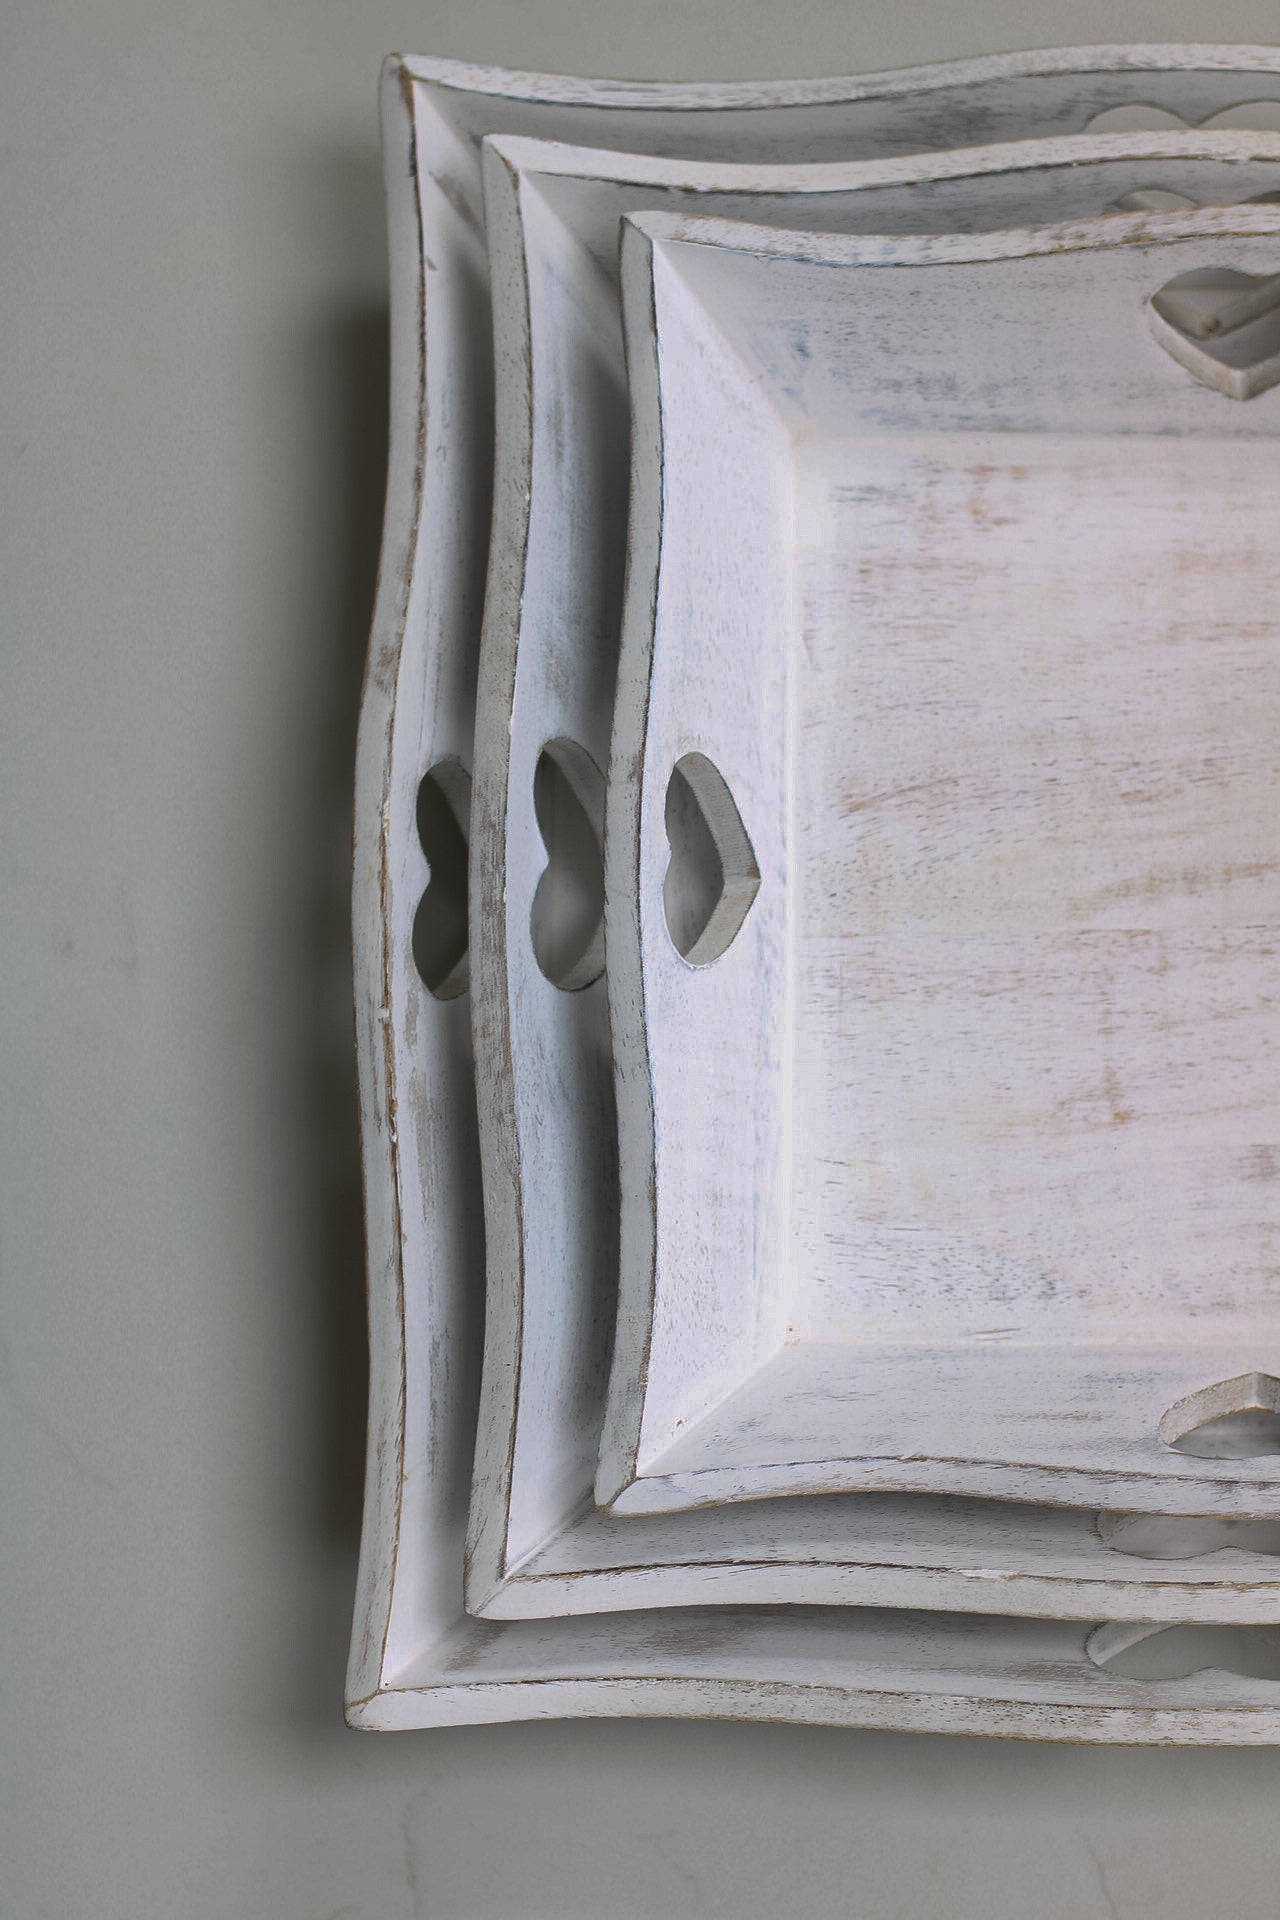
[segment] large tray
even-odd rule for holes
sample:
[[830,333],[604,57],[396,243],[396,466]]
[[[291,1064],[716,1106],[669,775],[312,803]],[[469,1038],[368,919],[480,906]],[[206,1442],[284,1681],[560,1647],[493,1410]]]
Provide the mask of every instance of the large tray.
[[[689,1603],[708,1586],[694,1565],[697,1533],[651,1527],[643,1545],[624,1524],[616,1550],[588,1507],[600,1436],[619,1257],[614,1103],[597,884],[569,901],[567,945],[549,953],[540,916],[566,846],[556,844],[545,804],[533,806],[550,747],[581,791],[560,800],[576,816],[578,869],[596,864],[613,703],[626,527],[627,399],[616,261],[619,216],[629,207],[676,206],[842,232],[974,231],[1091,213],[1146,196],[1220,202],[1274,190],[1280,178],[1280,135],[1079,136],[895,161],[782,169],[670,161],[513,139],[486,141],[485,172],[497,363],[497,481],[477,710],[472,837],[472,980],[480,1124],[489,1208],[486,1347],[468,1552],[468,1610],[509,1616],[556,1602],[584,1613],[604,1605]],[[939,1533],[905,1498],[868,1519],[850,1502],[830,1509],[821,1580],[844,1600],[876,1603],[884,1584],[884,1540],[896,1532],[895,1591],[909,1590],[913,1563],[932,1605],[984,1605],[971,1565],[996,1548],[1022,1576],[1004,1603],[1008,1611],[1094,1614],[1101,1582],[1133,1618],[1215,1608],[1206,1573],[1153,1590],[1136,1566],[1107,1561],[1086,1518],[1076,1534],[1077,1589],[1062,1529],[1029,1513],[1021,1562],[1007,1511],[970,1509],[951,1585],[938,1585]],[[816,1559],[810,1530],[794,1566],[775,1522],[753,1515],[735,1567],[715,1567],[716,1591],[744,1602],[801,1594]],[[1246,1605],[1280,1605],[1280,1568],[1264,1566]],[[553,1542],[556,1565],[577,1575],[553,1586],[542,1573]]]
[[1273,1628],[1087,1628],[1059,1622],[856,1609],[726,1607],[515,1623],[463,1622],[368,1696],[348,1699],[349,1724],[371,1730],[556,1717],[638,1716],[748,1720],[1123,1744],[1268,1745],[1280,1742],[1280,1653]]
[[[843,82],[657,88],[513,74],[432,60],[389,60],[381,86],[392,271],[391,439],[384,539],[357,758],[353,911],[371,1342],[371,1403],[364,1523],[348,1689],[363,1724],[377,1724],[383,1690],[401,1723],[466,1714],[453,1685],[427,1703],[396,1691],[395,1675],[446,1656],[463,1624],[463,1555],[480,1355],[483,1254],[465,942],[459,940],[477,654],[487,550],[492,438],[492,372],[479,153],[481,135],[501,130],[612,146],[774,159],[892,152],[965,140],[1080,130],[1097,114],[1147,99],[1195,124],[1245,101],[1280,97],[1280,55],[1270,48],[1061,49]],[[574,1710],[569,1695],[536,1686],[504,1693],[501,1712]],[[422,963],[437,991],[428,991],[414,962],[415,926]]]
[[[623,1208],[620,1312],[598,1493],[629,1511],[868,1487],[1235,1514],[1280,1512],[1280,1198],[1276,1069],[1280,671],[1271,586],[1280,473],[1280,209],[1132,214],[976,239],[847,240],[652,214],[627,227],[623,272],[635,455],[629,585],[609,790],[607,939],[619,1086]],[[1187,305],[1225,288],[1260,317],[1214,330]]]

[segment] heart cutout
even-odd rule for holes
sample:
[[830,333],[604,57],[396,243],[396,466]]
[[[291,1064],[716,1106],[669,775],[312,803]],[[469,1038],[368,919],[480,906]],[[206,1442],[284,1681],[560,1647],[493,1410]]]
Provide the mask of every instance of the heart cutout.
[[1177,1401],[1161,1418],[1158,1428],[1159,1439],[1176,1451],[1202,1458],[1244,1459],[1280,1455],[1280,1380],[1268,1373],[1253,1372],[1207,1386]]
[[752,845],[726,781],[708,757],[695,751],[682,757],[673,769],[667,789],[664,818],[671,853],[664,883],[664,907],[669,934],[680,955],[692,966],[706,966],[723,954],[738,934],[759,889],[760,876]]
[[416,815],[419,840],[429,868],[429,882],[416,911],[412,934],[413,961],[424,985],[437,1000],[455,999],[466,991],[470,980],[467,914],[471,779],[459,760],[438,761],[423,777],[417,794]]
[[594,983],[605,970],[603,850],[604,779],[592,757],[572,740],[561,738],[549,741],[540,754],[535,771],[533,794],[537,823],[548,858],[533,899],[530,934],[538,963],[547,980],[565,992],[576,992]]
[[[1204,204],[1179,191],[1154,185],[1126,192],[1112,203],[1114,210],[1135,212],[1148,211],[1183,211],[1196,209]],[[1235,205],[1259,205],[1280,204],[1280,191],[1266,191],[1247,197],[1244,201],[1227,203]]]
[[1190,122],[1175,112],[1152,104],[1131,102],[1102,110],[1089,121],[1085,131],[1091,134],[1126,134],[1204,130],[1261,132],[1280,131],[1280,100],[1261,99],[1237,103],[1219,110],[1201,122]]
[[1179,275],[1157,290],[1148,303],[1148,317],[1155,340],[1176,361],[1204,385],[1233,399],[1248,400],[1280,383],[1280,275],[1255,276],[1227,268],[1206,268]]
[[1200,203],[1186,195],[1174,190],[1154,186],[1132,190],[1118,197],[1112,204],[1115,210],[1127,212],[1168,211],[1183,211],[1193,209]]
[[1180,1680],[1205,1671],[1215,1671],[1267,1682],[1280,1681],[1280,1630],[1270,1626],[1222,1626],[1210,1624],[1160,1626],[1108,1621],[1091,1632],[1085,1643],[1086,1653],[1096,1666],[1116,1675],[1140,1681]]
[[1193,1517],[1135,1513],[1103,1513],[1098,1516],[1097,1529],[1102,1540],[1114,1550],[1138,1558],[1164,1560],[1187,1560],[1227,1550],[1280,1557],[1280,1520],[1249,1518]]

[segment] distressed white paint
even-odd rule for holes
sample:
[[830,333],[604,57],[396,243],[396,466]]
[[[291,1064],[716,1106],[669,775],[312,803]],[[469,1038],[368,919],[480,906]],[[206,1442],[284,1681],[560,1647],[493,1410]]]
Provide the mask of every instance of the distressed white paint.
[[[1155,100],[1196,124],[1243,100],[1280,96],[1280,56],[1267,48],[1137,48],[1010,56],[858,82],[651,88],[525,77],[433,61],[389,62],[382,87],[392,262],[392,436],[386,527],[358,755],[354,916],[372,1351],[369,1462],[359,1590],[348,1683],[353,1719],[364,1725],[613,1710],[606,1623],[587,1662],[602,1679],[559,1683],[554,1666],[500,1629],[489,1629],[487,1663],[459,1664],[463,1543],[479,1355],[480,1254],[478,1152],[469,1113],[472,1060],[466,999],[438,1003],[422,990],[411,964],[412,923],[428,876],[414,825],[414,794],[423,773],[443,757],[469,764],[489,504],[492,376],[478,146],[483,133],[507,131],[634,149],[753,160],[844,158],[1083,128],[1097,112],[1136,100]],[[681,1682],[670,1690],[666,1710],[741,1711],[758,1678],[707,1697]],[[431,1665],[451,1678],[430,1696],[398,1690],[395,1676],[412,1668],[420,1679]],[[844,1688],[840,1717],[872,1723],[886,1709]],[[1150,1737],[1195,1738],[1195,1715],[1147,1722]],[[528,1684],[488,1686],[503,1647]],[[657,1693],[625,1682],[631,1711],[655,1711]],[[984,1712],[960,1706],[947,1723],[977,1727]],[[888,1713],[906,1725],[914,1706]],[[785,1711],[808,1712],[799,1694]]]
[[[650,214],[627,226],[623,276],[637,480],[610,803],[608,934],[623,1164],[622,1300],[599,1492],[628,1511],[864,1487],[1223,1513],[1280,1512],[1280,1458],[1194,1459],[1159,1440],[1163,1412],[1197,1387],[1280,1365],[1274,984],[1280,670],[1269,580],[1280,500],[1280,392],[1240,403],[1195,381],[1152,340],[1145,308],[1165,281],[1215,265],[1264,276],[1280,263],[1280,210],[1139,213],[985,238],[861,242]],[[661,909],[669,768],[694,747],[728,778],[761,864],[760,896],[737,941],[714,967],[691,971],[671,947]]]

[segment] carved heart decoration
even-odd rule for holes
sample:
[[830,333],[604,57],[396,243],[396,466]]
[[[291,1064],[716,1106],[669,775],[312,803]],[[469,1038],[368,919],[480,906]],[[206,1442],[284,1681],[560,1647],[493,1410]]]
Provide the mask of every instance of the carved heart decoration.
[[538,964],[548,980],[564,992],[577,992],[593,984],[604,973],[604,893],[602,848],[605,791],[603,777],[591,756],[572,740],[561,738],[547,742],[536,765],[533,794],[536,819],[547,855],[547,864],[538,883],[532,907],[531,936]]
[[1123,1622],[1107,1622],[1092,1630],[1085,1643],[1086,1654],[1098,1667],[1124,1677],[1146,1681],[1182,1679],[1203,1671],[1218,1671],[1260,1681],[1280,1682],[1280,1631],[1268,1626],[1221,1626],[1210,1624],[1160,1626]]
[[1227,268],[1207,268],[1176,276],[1152,296],[1147,307],[1152,333],[1163,349],[1201,383],[1235,400],[1249,400],[1280,382],[1280,275],[1255,276]]
[[[1119,196],[1113,203],[1114,209],[1120,211],[1168,211],[1193,209],[1203,204],[1181,192],[1156,185],[1137,189]],[[1251,205],[1280,204],[1280,191],[1267,191],[1250,196],[1243,201],[1230,204]]]
[[1237,103],[1219,110],[1200,122],[1190,122],[1173,110],[1139,102],[1129,102],[1102,110],[1088,122],[1085,131],[1091,134],[1110,133],[1188,132],[1197,130],[1280,131],[1280,102],[1269,98]]
[[1280,1380],[1268,1373],[1252,1372],[1207,1386],[1177,1401],[1164,1415],[1158,1425],[1159,1438],[1167,1445],[1183,1453],[1203,1458],[1242,1459],[1280,1455]]
[[664,884],[664,904],[668,930],[678,951],[691,966],[706,966],[719,957],[737,936],[759,889],[760,875],[752,846],[728,785],[711,760],[696,751],[682,757],[672,771],[665,803],[665,822],[671,853]]
[[1114,1550],[1138,1558],[1170,1560],[1190,1559],[1228,1551],[1280,1556],[1280,1520],[1154,1515],[1131,1513],[1099,1513],[1096,1528],[1101,1539]]
[[420,845],[429,867],[429,883],[416,911],[412,937],[413,960],[424,985],[437,999],[450,1000],[463,994],[469,986],[469,957],[467,919],[467,887],[471,785],[469,774],[459,761],[451,759],[439,762],[424,775],[417,795],[417,822]]

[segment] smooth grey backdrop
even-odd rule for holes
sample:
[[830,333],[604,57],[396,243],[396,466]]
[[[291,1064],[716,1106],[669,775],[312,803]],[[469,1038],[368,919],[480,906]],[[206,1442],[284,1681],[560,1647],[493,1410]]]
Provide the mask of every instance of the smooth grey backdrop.
[[1280,1752],[1130,1752],[708,1725],[596,1724],[363,1737],[344,1731],[339,1710],[354,1565],[363,1436],[363,1308],[346,919],[349,797],[357,696],[376,556],[385,425],[385,265],[374,90],[380,55],[393,48],[594,74],[706,77],[837,73],[1066,40],[1276,37],[1276,0],[1165,0],[1019,0],[850,7],[831,0],[468,0],[447,6],[313,0],[25,0],[8,12],[0,58],[3,255],[3,896],[4,1070],[0,1447],[10,1499],[2,1568],[6,1836],[0,1842],[0,1909],[20,1920],[610,1920],[855,1915],[861,1920],[1180,1920],[1277,1910]]

